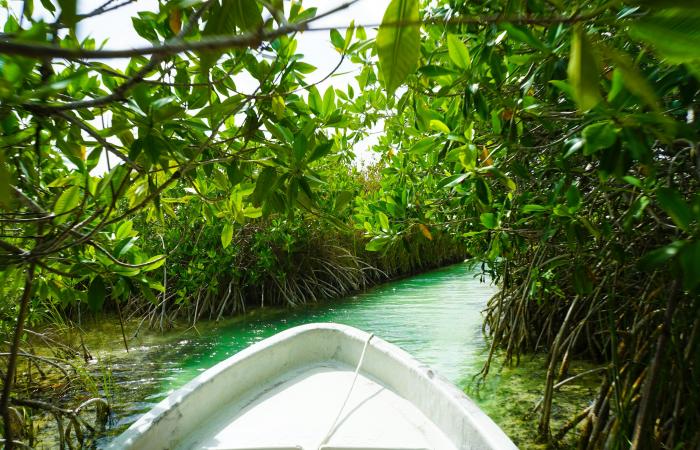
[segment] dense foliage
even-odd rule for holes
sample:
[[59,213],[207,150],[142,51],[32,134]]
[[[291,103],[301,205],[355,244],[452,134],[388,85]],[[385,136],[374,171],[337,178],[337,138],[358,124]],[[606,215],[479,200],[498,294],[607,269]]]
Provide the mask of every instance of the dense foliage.
[[[78,41],[75,26],[121,6],[110,1],[86,13],[76,11],[76,0],[40,1],[47,14],[33,14],[33,1],[8,12],[0,42],[0,270],[3,329],[10,337],[1,404],[7,438],[11,438],[12,387],[25,324],[52,315],[107,308],[141,314],[162,326],[179,315],[193,319],[238,313],[250,304],[296,304],[357,289],[382,275],[404,273],[471,254],[503,287],[490,304],[485,323],[495,349],[503,346],[508,362],[526,351],[547,350],[549,363],[539,430],[542,440],[553,445],[581,420],[581,448],[694,448],[700,445],[699,387],[700,340],[700,213],[697,103],[700,77],[700,6],[684,0],[572,1],[391,1],[375,40],[359,25],[329,32],[340,61],[347,59],[360,66],[356,87],[317,89],[321,75],[296,52],[296,33],[311,29],[321,14],[296,2],[244,0],[161,1],[157,12],[143,12],[133,19],[134,31],[153,44],[140,49],[102,50],[91,40]],[[607,372],[598,398],[563,430],[549,430],[553,387],[573,356],[584,356],[604,363]],[[383,154],[374,172],[362,174],[352,167],[355,148],[377,123],[385,128],[374,150]],[[257,88],[246,93],[236,85],[243,75],[256,81]],[[123,71],[103,61],[130,57]]]
[[[494,348],[504,347],[507,361],[525,351],[546,350],[550,359],[539,426],[542,441],[553,443],[580,421],[585,421],[579,439],[584,448],[694,447],[700,444],[697,364],[700,360],[697,343],[700,320],[697,297],[700,278],[698,125],[695,117],[698,98],[698,8],[685,2],[647,2],[648,9],[612,2],[561,3],[454,3],[426,11],[424,19],[446,21],[445,27],[425,27],[417,70],[407,77],[408,90],[393,105],[397,114],[386,121],[385,149],[399,149],[383,176],[385,192],[398,196],[416,193],[413,212],[416,222],[431,221],[451,234],[463,237],[471,253],[488,262],[503,290],[490,302],[486,323]],[[549,431],[553,385],[567,376],[568,360],[573,356],[594,358],[609,365],[599,397],[558,434]],[[385,208],[390,223],[401,224],[407,214]],[[396,234],[377,234],[373,243],[390,242]]]

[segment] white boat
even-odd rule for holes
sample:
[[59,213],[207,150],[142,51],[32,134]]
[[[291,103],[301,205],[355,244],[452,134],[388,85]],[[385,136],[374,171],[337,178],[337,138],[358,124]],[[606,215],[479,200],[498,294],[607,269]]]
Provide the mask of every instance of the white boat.
[[459,389],[398,347],[360,330],[344,325],[323,323],[295,327],[257,343],[209,369],[162,401],[110,444],[111,449],[303,450],[400,450],[513,449],[517,448],[498,426]]

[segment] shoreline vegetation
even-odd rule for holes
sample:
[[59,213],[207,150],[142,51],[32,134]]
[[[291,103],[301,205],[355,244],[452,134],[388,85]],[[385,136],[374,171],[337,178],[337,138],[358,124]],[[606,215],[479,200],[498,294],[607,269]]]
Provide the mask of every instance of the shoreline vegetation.
[[[64,325],[113,311],[121,324],[137,317],[145,327],[164,330],[177,320],[224,319],[254,305],[297,305],[354,291],[382,279],[470,256],[502,289],[488,304],[484,326],[492,346],[481,374],[488,380],[498,365],[516,365],[530,353],[547,355],[535,441],[554,449],[578,430],[578,449],[699,449],[700,443],[700,7],[688,0],[390,0],[380,26],[351,22],[332,29],[320,23],[324,18],[340,19],[355,0],[318,10],[298,0],[164,0],[132,17],[130,31],[149,42],[144,48],[108,50],[76,31],[98,16],[122,13],[131,2],[108,1],[86,12],[76,0],[0,1],[4,20],[0,42],[0,327],[2,337],[0,414],[5,448],[26,448],[25,432],[37,410],[54,416],[60,440],[78,447],[95,430],[83,417],[88,409],[103,418],[105,409],[89,376],[68,359],[90,357],[84,344],[74,349],[31,331],[45,323]],[[605,368],[593,401],[555,426],[557,385],[572,377],[572,361],[584,359]],[[339,61],[331,73],[321,73],[297,51],[299,35],[323,36]],[[67,393],[71,385],[93,394],[82,403],[62,406],[41,396],[47,392]],[[357,152],[372,138],[376,162],[358,169]],[[332,85],[344,62],[354,65],[353,79],[343,86]],[[51,354],[33,355],[31,339],[43,339]],[[115,55],[129,58],[123,70],[108,63]]]

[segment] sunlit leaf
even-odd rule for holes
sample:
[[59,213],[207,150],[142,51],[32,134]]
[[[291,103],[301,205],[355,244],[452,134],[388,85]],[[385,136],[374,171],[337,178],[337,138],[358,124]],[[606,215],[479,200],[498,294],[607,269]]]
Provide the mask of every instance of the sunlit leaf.
[[388,96],[392,96],[395,91],[416,68],[420,54],[419,0],[392,0],[386,10],[376,38],[376,44],[380,67],[383,76],[383,80]]
[[439,120],[435,119],[429,121],[429,128],[432,130],[447,134],[449,134],[451,130],[450,129],[446,124]]
[[480,221],[484,227],[489,229],[493,229],[497,228],[498,224],[498,220],[496,215],[493,213],[482,213],[480,216]]
[[534,204],[527,204],[523,206],[522,210],[524,213],[549,211],[551,208],[546,206]]
[[225,223],[222,230],[221,235],[221,240],[222,246],[223,248],[227,248],[231,243],[233,234],[233,225],[230,223]]
[[345,49],[345,40],[338,30],[336,29],[331,29],[330,34],[331,41],[335,48],[337,50],[341,52]]
[[471,64],[471,60],[468,49],[462,40],[453,34],[447,34],[447,40],[448,52],[451,59],[460,69],[467,69]]
[[377,213],[379,219],[381,228],[385,231],[389,231],[390,227],[389,226],[389,222],[388,218],[385,213],[381,212]]
[[78,207],[81,201],[82,197],[80,186],[74,185],[63,191],[57,200],[54,209],[54,213],[57,217],[55,222],[61,223],[68,219],[66,215]]
[[451,188],[459,184],[467,178],[470,174],[456,174],[447,177],[443,179],[438,183],[437,188]]
[[278,120],[282,119],[284,117],[286,106],[284,101],[282,97],[278,95],[272,96],[272,110]]
[[585,111],[592,109],[602,100],[599,89],[599,73],[598,64],[587,36],[582,26],[578,24],[574,29],[572,37],[568,68],[568,80],[572,88],[574,98],[580,110]]
[[371,239],[365,246],[365,250],[373,252],[379,251],[385,248],[390,241],[390,237],[384,236],[378,236]]

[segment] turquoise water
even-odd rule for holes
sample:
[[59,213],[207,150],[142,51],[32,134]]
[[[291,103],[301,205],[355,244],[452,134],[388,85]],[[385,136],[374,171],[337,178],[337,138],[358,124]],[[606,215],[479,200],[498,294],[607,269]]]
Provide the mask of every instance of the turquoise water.
[[[482,280],[466,263],[445,268],[383,285],[361,294],[300,309],[277,311],[258,311],[248,316],[216,325],[203,323],[195,330],[181,331],[143,342],[126,355],[115,340],[113,350],[107,350],[102,356],[111,369],[115,387],[113,396],[114,416],[109,435],[117,434],[171,392],[214,364],[227,358],[251,344],[291,327],[314,322],[336,322],[363,329],[401,347],[458,385],[465,386],[478,369],[477,360],[483,359],[483,351],[486,345],[481,329],[483,319],[481,313],[488,299],[497,289],[486,280]],[[99,443],[107,443],[108,436]]]

